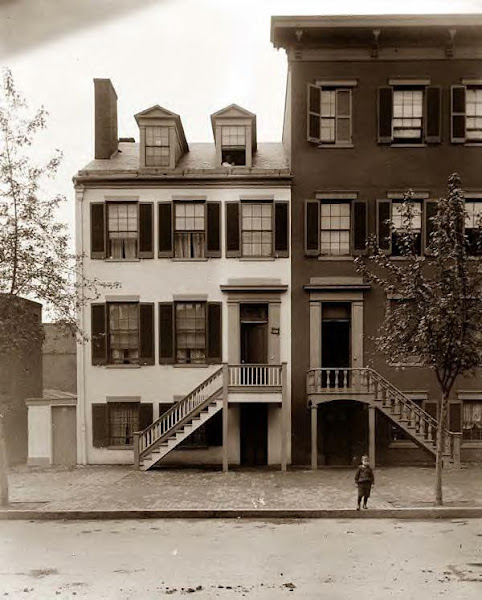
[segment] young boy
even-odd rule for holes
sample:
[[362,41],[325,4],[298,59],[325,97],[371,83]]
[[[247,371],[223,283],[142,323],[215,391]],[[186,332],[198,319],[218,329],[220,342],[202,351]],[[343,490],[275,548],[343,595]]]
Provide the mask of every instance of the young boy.
[[363,498],[363,508],[367,510],[367,501],[370,495],[371,487],[375,483],[373,471],[369,464],[369,458],[365,454],[362,458],[362,464],[358,467],[355,475],[355,479],[358,489],[357,510],[360,510],[361,499]]

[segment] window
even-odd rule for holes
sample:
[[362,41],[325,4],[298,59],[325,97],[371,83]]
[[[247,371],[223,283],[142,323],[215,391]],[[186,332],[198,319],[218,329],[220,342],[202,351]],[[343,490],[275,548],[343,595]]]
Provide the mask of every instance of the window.
[[201,258],[205,256],[205,203],[181,202],[174,205],[175,211],[175,241],[174,256],[178,258]]
[[176,362],[181,363],[206,363],[206,303],[175,303],[176,351]]
[[139,361],[139,312],[138,304],[134,303],[114,303],[108,305],[109,348],[109,364],[137,364]]
[[146,166],[155,166],[168,167],[170,163],[169,128],[167,127],[153,126],[147,126],[145,129],[145,162]]
[[351,145],[352,140],[351,121],[352,104],[351,95],[351,89],[331,86],[320,86],[310,85],[308,100],[308,140],[323,145]]
[[350,204],[347,202],[343,203],[339,202],[321,202],[321,254],[330,255],[350,255],[350,233],[351,229],[350,222]]
[[482,141],[482,88],[467,88],[466,93],[466,140]]
[[473,441],[482,441],[482,401],[472,400],[474,401],[463,401],[462,436],[464,440]]
[[477,256],[482,254],[482,232],[481,228],[482,222],[482,200],[475,200],[465,199],[465,206],[466,213],[465,222],[465,234],[467,242],[467,250],[469,255]]
[[108,215],[108,257],[115,259],[132,259],[137,257],[138,229],[138,207],[137,203],[107,203]]
[[416,142],[422,140],[423,110],[423,91],[420,89],[414,89],[410,90],[406,89],[400,90],[394,89],[393,94],[393,135],[394,141],[401,142]]
[[268,257],[272,256],[273,248],[273,207],[272,203],[242,203],[242,255],[248,257]]
[[[422,226],[422,207],[421,202],[410,202],[410,215],[405,204],[403,201],[392,201],[392,256],[399,256],[406,255],[409,248],[404,249],[406,244],[412,243],[416,254],[421,254]],[[406,234],[410,232],[409,236]]]
[[242,126],[223,126],[221,130],[221,144],[222,162],[223,166],[232,166],[236,165],[241,166],[246,166],[246,127]]
[[109,438],[108,445],[113,446],[129,446],[133,444],[133,433],[140,430],[139,421],[139,403],[121,402],[110,402],[108,405],[108,416]]
[[451,139],[452,143],[464,143],[468,142],[477,143],[482,142],[482,85],[454,85],[451,89]]

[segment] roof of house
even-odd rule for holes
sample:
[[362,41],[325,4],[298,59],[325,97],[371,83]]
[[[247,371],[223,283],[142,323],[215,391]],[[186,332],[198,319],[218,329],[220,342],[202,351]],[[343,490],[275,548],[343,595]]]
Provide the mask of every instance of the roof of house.
[[[175,169],[149,168],[149,172],[161,176],[165,174],[170,176],[177,175],[212,173],[220,174],[228,172],[228,169],[217,164],[215,147],[214,143],[194,143],[189,145],[189,151],[181,157]],[[139,143],[125,142],[119,142],[119,151],[111,159],[94,159],[78,172],[78,176],[119,174],[134,175],[139,172]],[[259,143],[253,157],[253,166],[250,170],[245,167],[233,167],[232,170],[241,171],[248,173],[258,170],[279,171],[289,174],[289,165],[282,143]]]

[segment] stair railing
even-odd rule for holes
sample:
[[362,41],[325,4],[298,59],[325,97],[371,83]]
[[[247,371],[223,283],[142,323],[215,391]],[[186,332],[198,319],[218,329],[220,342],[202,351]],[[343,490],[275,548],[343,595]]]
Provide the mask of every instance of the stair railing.
[[134,433],[134,452],[135,464],[138,468],[139,463],[143,456],[160,443],[167,433],[170,433],[183,424],[192,415],[198,412],[201,408],[214,394],[222,389],[223,383],[223,368],[221,367],[207,378],[200,384],[172,406],[163,414],[151,424],[142,431]]
[[[386,408],[400,421],[405,423],[419,435],[429,444],[433,444],[434,452],[438,428],[437,420],[376,371],[370,368],[319,368],[309,370],[307,374],[307,394],[330,394],[340,392],[346,395],[353,393],[366,393],[373,394],[375,401],[379,401]],[[455,464],[460,462],[460,452],[461,434],[449,431],[445,426],[444,430],[445,440],[444,455],[452,458]]]

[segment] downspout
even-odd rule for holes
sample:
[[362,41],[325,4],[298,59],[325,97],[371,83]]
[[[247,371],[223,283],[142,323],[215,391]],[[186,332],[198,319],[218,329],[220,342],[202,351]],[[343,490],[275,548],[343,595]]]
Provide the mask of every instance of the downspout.
[[[77,450],[78,456],[77,460],[78,464],[87,465],[87,435],[85,401],[85,341],[78,342],[77,343]],[[78,314],[78,323],[82,336],[85,334],[85,327],[84,309],[85,297],[83,284],[84,276],[84,220],[83,209],[84,187],[75,185],[76,207],[76,255],[81,257],[79,271],[77,274],[77,288],[80,295]]]

